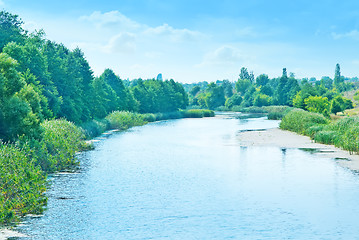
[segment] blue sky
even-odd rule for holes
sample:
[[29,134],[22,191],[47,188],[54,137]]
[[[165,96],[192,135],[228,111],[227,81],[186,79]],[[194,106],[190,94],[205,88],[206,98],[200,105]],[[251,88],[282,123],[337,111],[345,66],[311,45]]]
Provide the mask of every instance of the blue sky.
[[101,74],[105,68],[111,68],[122,78],[154,78],[161,72],[165,78],[171,78],[181,82],[215,81],[222,78],[236,81],[241,67],[246,67],[256,75],[265,73],[272,77],[280,76],[284,67],[299,78],[328,76],[333,77],[336,63],[341,65],[342,75],[350,77],[359,76],[359,1],[275,1],[259,0],[245,1],[223,0],[219,1],[181,0],[169,1],[147,0],[95,1],[75,0],[50,1],[0,0],[0,8],[19,15],[26,23],[25,27],[30,30],[43,28],[49,39],[63,43],[70,48],[78,46],[83,50],[96,75]]

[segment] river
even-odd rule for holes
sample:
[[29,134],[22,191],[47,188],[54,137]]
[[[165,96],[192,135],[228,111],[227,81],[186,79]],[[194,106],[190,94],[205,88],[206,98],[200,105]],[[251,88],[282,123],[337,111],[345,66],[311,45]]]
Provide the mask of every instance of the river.
[[278,121],[270,121],[263,118],[241,119],[226,117],[171,120],[158,122],[117,133],[98,143],[95,150],[79,154],[81,164],[79,170],[74,173],[63,173],[50,176],[51,186],[47,193],[49,199],[47,209],[42,217],[27,217],[17,230],[28,235],[30,239],[307,239],[359,239],[359,178],[358,174],[341,167],[332,159],[318,158],[313,154],[297,149],[282,149],[275,147],[240,147],[235,135],[239,130],[271,128],[278,126]]

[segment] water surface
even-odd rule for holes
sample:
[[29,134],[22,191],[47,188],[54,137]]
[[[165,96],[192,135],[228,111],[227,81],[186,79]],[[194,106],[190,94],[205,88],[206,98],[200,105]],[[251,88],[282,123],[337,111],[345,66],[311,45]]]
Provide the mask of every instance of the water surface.
[[207,118],[203,119],[186,119],[157,122],[116,134],[101,142],[95,150],[81,154],[81,168],[76,174],[58,174],[51,177],[52,185],[48,192],[49,200],[48,209],[42,218],[28,218],[18,230],[29,235],[31,239],[359,239],[359,179],[356,174],[337,165],[333,159],[318,158],[313,154],[296,149],[282,149],[275,147],[240,147],[235,136],[238,131],[246,129],[259,129],[276,127],[279,121],[269,121],[262,118],[250,119]]

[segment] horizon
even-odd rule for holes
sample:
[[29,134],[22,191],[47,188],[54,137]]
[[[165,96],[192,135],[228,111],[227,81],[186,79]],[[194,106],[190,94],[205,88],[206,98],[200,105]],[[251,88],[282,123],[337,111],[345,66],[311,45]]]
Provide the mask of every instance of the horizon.
[[99,76],[106,68],[110,68],[123,79],[156,78],[157,74],[162,73],[165,79],[173,79],[181,83],[210,82],[227,79],[232,82],[237,80],[241,68],[245,67],[255,75],[266,74],[272,79],[281,76],[283,67],[287,69],[288,73],[294,73],[297,79],[316,77],[317,81],[326,76],[333,78],[336,64],[340,63],[342,76],[350,78],[358,76],[359,52],[356,46],[359,40],[358,22],[357,18],[359,3],[352,1],[345,1],[336,6],[333,1],[290,3],[278,0],[270,3],[262,0],[240,3],[230,0],[219,3],[215,1],[174,1],[163,3],[157,0],[147,1],[143,0],[134,2],[129,0],[118,2],[107,0],[100,3],[81,1],[46,2],[42,0],[34,2],[19,0],[0,0],[0,8],[13,14],[17,14],[24,22],[24,28],[30,31],[44,29],[47,39],[62,43],[71,49],[78,47],[83,51],[95,75]]

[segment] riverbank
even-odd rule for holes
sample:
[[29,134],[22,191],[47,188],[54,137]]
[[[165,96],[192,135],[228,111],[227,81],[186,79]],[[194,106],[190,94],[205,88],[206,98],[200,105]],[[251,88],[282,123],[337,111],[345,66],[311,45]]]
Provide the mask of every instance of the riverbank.
[[5,229],[0,229],[0,240],[5,240],[9,238],[17,238],[28,237],[28,236],[19,232],[14,231],[9,229],[3,228]]
[[347,151],[337,148],[332,145],[328,145],[317,143],[310,139],[309,137],[297,134],[293,132],[288,131],[277,128],[272,128],[274,129],[249,131],[239,132],[237,136],[241,146],[273,146],[283,148],[313,149],[313,153],[320,157],[323,157],[335,159],[338,163],[340,165],[354,171],[359,171],[359,155],[353,154],[352,155]]

